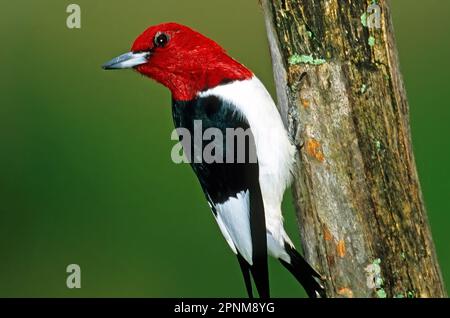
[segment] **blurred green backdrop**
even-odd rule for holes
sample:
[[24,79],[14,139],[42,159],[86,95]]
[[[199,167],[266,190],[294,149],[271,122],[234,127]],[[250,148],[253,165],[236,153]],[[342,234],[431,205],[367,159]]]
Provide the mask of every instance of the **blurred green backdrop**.
[[[62,1],[46,0],[2,2],[0,25],[0,99],[0,296],[60,296],[211,297],[246,296],[238,264],[219,232],[189,165],[174,165],[170,158],[172,126],[170,96],[166,89],[129,71],[118,73],[101,71],[100,64],[128,50],[136,36],[148,26],[166,21],[174,21],[190,25],[219,42],[235,57],[252,69],[274,94],[270,60],[262,15],[257,0],[129,1],[84,0]],[[411,108],[411,120],[416,158],[440,262],[446,282],[450,285],[450,250],[448,246],[450,219],[449,191],[450,187],[450,108],[450,45],[448,35],[450,31],[450,2],[438,0],[422,1],[394,0],[392,4],[397,41]],[[272,296],[296,297],[304,295],[302,289],[277,262],[270,262]],[[74,1],[82,8],[82,29],[73,31],[66,27],[66,6]],[[82,272],[82,289],[70,290],[66,287],[66,266],[72,263],[80,264]],[[291,199],[287,194],[284,209],[288,231],[299,246]]]

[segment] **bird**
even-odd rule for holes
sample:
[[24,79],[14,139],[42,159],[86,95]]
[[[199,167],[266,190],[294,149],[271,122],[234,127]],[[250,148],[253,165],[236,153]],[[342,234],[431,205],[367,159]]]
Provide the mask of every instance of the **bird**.
[[[111,60],[102,66],[104,70],[131,69],[169,88],[172,98],[172,114],[175,127],[193,133],[197,123],[201,124],[202,133],[211,128],[225,136],[222,141],[217,137],[215,153],[218,157],[227,160],[208,162],[191,155],[190,165],[197,177],[213,215],[224,238],[237,258],[244,280],[245,288],[249,298],[254,298],[252,279],[260,298],[270,298],[268,266],[268,255],[276,258],[300,283],[310,298],[325,297],[322,277],[298,252],[284,229],[281,205],[285,190],[290,186],[297,148],[289,136],[273,99],[263,84],[251,70],[233,58],[215,41],[187,26],[173,22],[169,22],[148,27],[134,42],[130,51]],[[245,142],[239,144],[226,132],[231,129],[247,132]],[[196,149],[195,140],[191,137],[180,139],[186,153]],[[197,140],[197,150],[205,150],[205,142]],[[239,161],[239,151],[246,151],[243,160]],[[256,158],[250,161],[252,150]]]

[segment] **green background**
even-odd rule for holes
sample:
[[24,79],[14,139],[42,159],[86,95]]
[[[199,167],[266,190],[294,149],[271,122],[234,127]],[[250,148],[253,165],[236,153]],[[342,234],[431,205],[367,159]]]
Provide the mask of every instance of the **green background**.
[[[58,1],[52,0],[2,2],[0,25],[0,222],[0,296],[58,296],[217,297],[246,296],[238,264],[219,232],[189,165],[174,165],[170,159],[172,122],[169,91],[131,71],[103,72],[99,65],[115,56],[128,50],[136,36],[148,26],[166,21],[174,21],[192,26],[221,44],[236,58],[252,69],[275,95],[262,13],[256,0],[223,1],[135,0],[124,1],[88,0]],[[435,0],[425,1],[394,0],[392,4],[397,41],[411,109],[411,121],[416,158],[442,271],[448,286],[450,282],[450,250],[448,246],[450,219],[449,191],[450,187],[450,124],[450,43],[450,1]],[[275,261],[270,262],[272,296],[298,297],[305,295],[294,279]],[[79,4],[82,10],[82,29],[70,31],[66,26],[66,6],[72,2]],[[72,263],[80,264],[82,273],[82,289],[70,291],[66,286],[66,266]],[[296,224],[290,196],[286,196],[284,208],[288,231],[297,245]]]

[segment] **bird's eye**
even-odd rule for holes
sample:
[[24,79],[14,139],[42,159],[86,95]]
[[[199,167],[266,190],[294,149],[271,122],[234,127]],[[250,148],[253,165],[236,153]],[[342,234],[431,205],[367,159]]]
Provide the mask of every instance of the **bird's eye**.
[[169,37],[167,34],[163,33],[157,33],[154,39],[154,43],[155,47],[162,47],[166,46],[166,45],[169,41]]

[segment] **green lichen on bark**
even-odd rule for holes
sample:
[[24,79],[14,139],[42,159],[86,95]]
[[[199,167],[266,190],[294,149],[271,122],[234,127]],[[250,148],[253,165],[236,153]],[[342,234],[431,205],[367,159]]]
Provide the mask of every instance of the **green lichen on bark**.
[[362,84],[360,91],[362,95],[363,94],[365,93],[367,89],[367,85],[366,84]]
[[367,24],[367,12],[365,12],[361,15],[360,20],[361,18],[361,24],[365,27],[369,26]]
[[288,63],[291,65],[305,64],[316,65],[321,65],[327,62],[326,61],[325,59],[315,58],[311,55],[302,55],[294,54],[289,58]]

